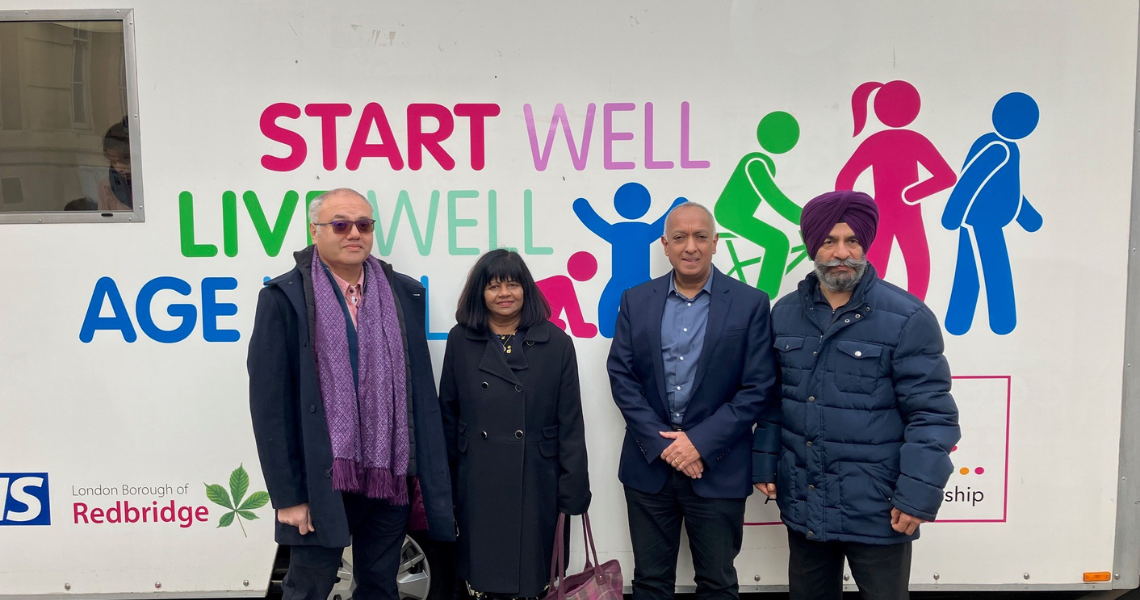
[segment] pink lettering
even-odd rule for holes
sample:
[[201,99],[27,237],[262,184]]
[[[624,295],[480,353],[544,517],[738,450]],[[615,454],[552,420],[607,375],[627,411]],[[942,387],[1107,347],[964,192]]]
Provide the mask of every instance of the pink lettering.
[[195,510],[195,517],[198,521],[203,522],[208,522],[209,513],[207,506],[198,506]]
[[90,517],[92,522],[98,524],[102,524],[104,516],[104,510],[101,508],[92,508],[90,511]]
[[[392,131],[382,106],[377,103],[369,103],[364,108],[346,160],[346,168],[354,171],[359,168],[362,158],[367,157],[387,158],[392,169],[397,171],[403,168],[404,162]],[[376,144],[368,143],[368,138],[374,124],[380,137],[380,143]]]
[[189,528],[193,523],[193,514],[191,506],[183,506],[178,508],[178,519],[180,528]]
[[[449,110],[444,106],[437,104],[410,104],[407,108],[408,129],[407,133],[408,145],[408,165],[411,170],[419,170],[422,166],[422,152],[425,148],[443,169],[450,171],[455,167],[455,161],[442,147],[440,143],[448,138],[454,130],[454,120]],[[437,120],[438,126],[434,132],[423,132],[423,120],[426,116]]]
[[524,104],[524,116],[527,125],[533,160],[537,171],[545,171],[550,157],[556,132],[560,123],[563,131],[574,168],[579,171],[584,170],[586,165],[596,106],[593,102],[588,105],[583,130],[581,148],[575,145],[574,138],[563,103],[558,103],[555,107],[550,126],[546,137],[544,149],[540,152],[538,148],[537,134],[531,104]]
[[282,117],[295,120],[301,116],[301,108],[289,103],[277,103],[271,105],[264,110],[260,119],[260,130],[270,140],[284,144],[290,148],[290,154],[283,158],[275,157],[267,154],[262,156],[261,161],[262,166],[270,171],[284,172],[297,169],[304,161],[307,155],[307,148],[304,139],[300,134],[277,125],[277,120]]
[[690,150],[690,106],[688,102],[682,102],[681,109],[681,155],[680,164],[682,168],[691,169],[702,169],[711,167],[711,162],[704,160],[689,160]]
[[345,103],[318,103],[305,105],[305,115],[321,118],[322,148],[322,160],[324,169],[331,172],[337,168],[337,143],[336,122],[337,118],[351,115],[352,109],[350,105]]
[[119,523],[122,521],[121,514],[121,502],[116,501],[115,505],[107,509],[106,514],[106,519],[107,523]]
[[660,161],[653,160],[653,141],[654,137],[653,118],[653,105],[650,101],[645,104],[645,135],[644,146],[645,166],[649,169],[670,169],[674,167],[674,163],[668,160]]
[[73,504],[73,515],[74,523],[78,524],[81,518],[85,524],[89,522],[87,512],[88,508],[85,503],[78,502]]
[[500,108],[498,104],[456,104],[453,111],[456,116],[469,118],[471,166],[473,170],[482,170],[485,165],[485,118],[497,116],[500,114]]
[[604,122],[603,136],[604,142],[604,158],[603,162],[605,170],[626,170],[635,168],[635,163],[631,161],[613,161],[613,141],[634,140],[633,132],[613,131],[613,112],[626,112],[635,110],[636,105],[632,103],[606,103],[603,108]]

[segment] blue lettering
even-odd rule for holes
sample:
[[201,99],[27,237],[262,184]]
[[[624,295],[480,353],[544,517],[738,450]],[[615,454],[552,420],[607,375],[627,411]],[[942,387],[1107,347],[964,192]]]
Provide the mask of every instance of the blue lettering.
[[136,303],[136,318],[140,328],[149,337],[161,343],[176,343],[185,340],[193,330],[197,319],[197,310],[192,304],[172,304],[167,307],[167,312],[170,316],[182,319],[181,323],[173,330],[163,330],[154,323],[152,316],[152,302],[155,295],[161,290],[171,290],[183,296],[188,296],[192,290],[191,286],[185,281],[175,277],[158,277],[146,283],[140,291]]
[[240,338],[240,332],[232,329],[218,329],[217,317],[226,316],[233,316],[237,314],[238,308],[236,304],[216,301],[216,292],[220,290],[237,290],[238,283],[236,279],[231,277],[209,277],[202,280],[202,316],[203,336],[206,342],[237,342]]
[[[90,343],[96,330],[113,330],[120,331],[125,341],[131,343],[136,341],[137,335],[117,286],[111,277],[102,277],[96,282],[88,308],[79,335],[81,342]],[[110,302],[112,316],[106,317],[100,317],[105,299]]]
[[447,340],[447,332],[432,332],[430,324],[430,295],[429,278],[421,275],[420,280],[425,289],[425,331],[427,340]]

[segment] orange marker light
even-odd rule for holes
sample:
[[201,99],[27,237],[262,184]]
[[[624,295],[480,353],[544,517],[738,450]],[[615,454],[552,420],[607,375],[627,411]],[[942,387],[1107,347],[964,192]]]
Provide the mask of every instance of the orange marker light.
[[1087,583],[1098,582],[1107,582],[1111,580],[1111,572],[1085,572],[1083,575],[1083,581]]

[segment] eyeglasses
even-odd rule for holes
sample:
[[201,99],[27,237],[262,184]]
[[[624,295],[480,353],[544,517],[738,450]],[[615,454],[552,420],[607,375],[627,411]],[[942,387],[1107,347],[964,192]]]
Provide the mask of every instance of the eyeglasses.
[[370,233],[374,230],[375,219],[359,219],[354,221],[344,220],[335,220],[325,223],[311,223],[317,226],[323,226],[327,225],[332,227],[333,231],[337,234],[345,234],[355,225],[356,229],[362,234]]

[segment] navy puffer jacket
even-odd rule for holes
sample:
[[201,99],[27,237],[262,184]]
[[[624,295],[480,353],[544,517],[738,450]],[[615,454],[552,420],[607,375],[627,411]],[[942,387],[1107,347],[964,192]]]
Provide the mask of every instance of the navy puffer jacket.
[[833,312],[819,290],[818,279],[812,274],[772,308],[773,338],[780,369],[780,411],[768,411],[775,417],[756,428],[753,450],[753,482],[777,484],[777,500],[786,526],[815,540],[883,544],[901,543],[918,538],[918,531],[908,537],[891,529],[891,507],[926,520],[934,520],[943,497],[943,489],[953,469],[948,453],[960,438],[957,407],[951,395],[951,374],[943,352],[942,331],[934,314],[916,297],[878,278],[870,265],[848,304]]

